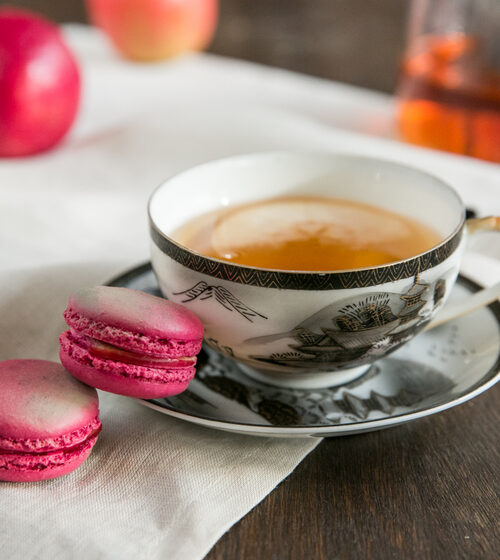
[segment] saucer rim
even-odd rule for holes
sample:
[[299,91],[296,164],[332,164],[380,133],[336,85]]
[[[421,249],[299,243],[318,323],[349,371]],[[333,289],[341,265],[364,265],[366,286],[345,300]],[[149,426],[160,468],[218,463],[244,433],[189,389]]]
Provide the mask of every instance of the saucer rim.
[[[478,396],[492,387],[500,380],[500,351],[496,361],[476,384],[471,386],[467,392],[454,399],[436,406],[416,411],[396,415],[386,418],[371,420],[363,420],[346,424],[289,426],[267,425],[219,420],[205,417],[198,414],[182,412],[165,404],[159,404],[153,400],[139,399],[133,399],[142,405],[172,417],[209,428],[232,432],[236,432],[261,436],[276,436],[317,437],[338,435],[339,436],[371,431],[392,427],[424,417],[439,413],[464,403]],[[154,272],[150,260],[113,277],[105,285],[114,286],[125,286],[133,279],[148,272]],[[456,282],[475,292],[483,288],[479,284],[460,274]],[[496,301],[486,306],[500,325],[500,301]],[[490,375],[496,371],[492,378]],[[482,381],[487,378],[486,382]]]
[[[496,375],[486,383],[458,398],[438,406],[421,410],[416,412],[395,415],[388,418],[366,421],[353,422],[346,424],[330,425],[326,426],[322,425],[291,426],[263,425],[210,419],[196,414],[188,414],[152,401],[140,399],[134,399],[140,404],[167,415],[195,424],[221,430],[235,432],[244,432],[250,434],[266,436],[282,436],[293,435],[297,437],[315,436],[320,437],[324,434],[329,436],[334,435],[342,436],[388,428],[442,412],[460,405],[478,396],[496,384],[500,379],[500,370]],[[494,367],[499,365],[498,359]]]

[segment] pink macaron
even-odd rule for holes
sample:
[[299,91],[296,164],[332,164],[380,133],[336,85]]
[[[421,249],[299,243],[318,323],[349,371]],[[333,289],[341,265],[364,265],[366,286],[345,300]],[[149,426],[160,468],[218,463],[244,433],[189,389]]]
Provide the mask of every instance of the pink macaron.
[[59,364],[42,360],[8,360],[0,363],[0,480],[18,482],[40,481],[68,474],[80,466],[90,453],[101,429],[101,423],[99,419],[98,398],[96,390],[77,381]]
[[81,381],[101,390],[137,398],[158,398],[178,394],[185,390],[195,373],[196,355],[200,352],[203,334],[203,325],[195,315],[180,305],[142,292],[125,288],[99,286],[82,290],[71,296],[64,317],[70,328],[60,336],[60,360],[69,372]]

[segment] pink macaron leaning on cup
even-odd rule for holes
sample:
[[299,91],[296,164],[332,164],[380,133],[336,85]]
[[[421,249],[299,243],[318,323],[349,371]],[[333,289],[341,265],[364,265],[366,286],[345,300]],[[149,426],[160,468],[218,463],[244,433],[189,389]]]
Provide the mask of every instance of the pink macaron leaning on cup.
[[98,396],[96,391],[73,378],[60,364],[42,360],[7,360],[0,363],[0,480],[16,482],[30,482],[46,480],[68,474],[80,466],[90,453],[101,429],[101,423],[99,419]]
[[99,286],[81,290],[70,297],[64,316],[70,329],[60,336],[60,360],[69,372],[81,381],[101,390],[137,398],[159,398],[178,394],[185,390],[195,373],[196,355],[200,352],[204,328],[199,318],[182,306],[142,292],[125,288]]

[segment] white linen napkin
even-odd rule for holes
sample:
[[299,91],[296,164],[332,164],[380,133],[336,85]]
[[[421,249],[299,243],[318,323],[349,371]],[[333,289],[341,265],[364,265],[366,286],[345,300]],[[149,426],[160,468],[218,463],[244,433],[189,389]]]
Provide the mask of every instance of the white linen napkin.
[[[379,140],[358,133],[387,136],[391,133],[392,102],[389,97],[303,76],[206,55],[188,56],[166,64],[144,65],[126,63],[116,58],[96,31],[72,25],[67,35],[81,62],[85,87],[83,105],[77,126],[65,144],[55,151],[27,159],[0,161],[0,359],[19,358],[57,359],[57,337],[64,328],[62,316],[69,294],[79,287],[97,284],[148,258],[146,199],[155,186],[171,174],[199,162],[236,153],[276,149],[342,150],[368,154],[423,166],[451,181],[467,202],[483,213],[500,213],[500,178],[497,166],[405,146],[391,140]],[[103,431],[93,452],[82,468],[61,479],[31,484],[0,484],[1,521],[0,526],[1,557],[14,560],[84,558],[196,560],[202,558],[225,531],[264,498],[319,442],[313,439],[285,440],[244,436],[213,431],[160,415],[126,398],[100,393]],[[485,251],[498,253],[498,245],[492,244]]]

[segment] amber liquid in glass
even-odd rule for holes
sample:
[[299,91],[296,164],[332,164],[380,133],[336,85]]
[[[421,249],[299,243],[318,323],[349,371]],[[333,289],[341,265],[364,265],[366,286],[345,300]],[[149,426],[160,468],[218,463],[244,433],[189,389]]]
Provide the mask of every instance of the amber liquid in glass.
[[417,54],[408,57],[403,61],[398,90],[399,101],[398,116],[399,130],[405,140],[415,144],[471,156],[500,163],[500,72],[481,68],[477,61],[480,44],[474,37],[458,33],[444,37],[428,37],[423,41]]
[[441,241],[439,234],[432,229],[410,218],[368,204],[335,198],[312,196],[293,196],[263,200],[226,208],[200,216],[189,221],[172,234],[173,239],[200,254],[258,268],[303,271],[331,271],[376,266],[411,257],[428,250]]

